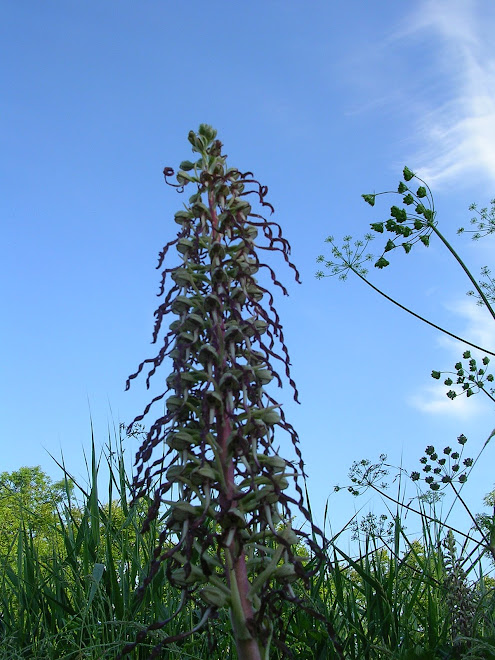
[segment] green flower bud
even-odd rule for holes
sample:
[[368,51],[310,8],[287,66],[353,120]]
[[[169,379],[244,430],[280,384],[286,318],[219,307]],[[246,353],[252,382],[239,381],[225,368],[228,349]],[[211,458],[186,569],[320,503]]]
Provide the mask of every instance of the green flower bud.
[[298,579],[298,577],[293,564],[286,564],[279,566],[274,570],[273,576],[277,581],[287,583],[293,582]]
[[222,591],[219,587],[214,587],[210,585],[207,585],[199,591],[199,595],[207,605],[220,609],[226,606],[228,602],[228,595]]

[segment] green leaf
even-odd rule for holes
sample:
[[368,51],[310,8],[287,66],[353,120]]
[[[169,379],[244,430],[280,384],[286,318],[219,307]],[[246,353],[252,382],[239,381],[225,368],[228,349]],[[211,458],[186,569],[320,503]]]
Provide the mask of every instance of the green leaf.
[[406,166],[403,171],[403,176],[406,182],[410,181],[415,175],[414,174],[410,169]]
[[193,205],[199,201],[201,201],[201,192],[197,191],[199,192],[194,193],[189,199],[190,204]]
[[388,240],[386,245],[384,249],[384,252],[387,252],[395,248],[396,247],[393,241],[392,240]]
[[407,214],[405,210],[406,209],[400,209],[400,208],[396,206],[392,206],[391,209],[391,215],[400,223],[405,222],[407,219]]
[[174,395],[169,397],[166,401],[166,406],[169,411],[175,411],[181,408],[184,403],[183,399],[177,396]]
[[90,592],[88,598],[88,608],[91,604],[98,589],[98,586],[101,580],[105,569],[105,565],[101,563],[95,563],[93,569],[91,577],[91,585]]
[[176,179],[179,185],[187,185],[187,183],[191,182],[194,180],[192,176],[186,173],[185,171],[179,170],[179,171],[176,176]]
[[186,160],[180,163],[179,168],[185,171],[189,171],[193,169],[195,164],[190,161]]
[[273,407],[269,407],[258,411],[253,415],[267,424],[271,426],[277,424],[280,420],[280,416]]
[[408,189],[406,185],[401,181],[399,184],[398,188],[398,192],[401,194],[407,191]]
[[378,268],[381,269],[389,265],[391,263],[387,260],[386,260],[383,256],[379,258],[374,265]]
[[416,193],[417,197],[419,198],[423,198],[427,196],[426,188],[424,186],[420,186],[422,187],[419,187]]
[[362,197],[366,203],[367,202],[370,206],[374,206],[375,204],[375,199],[376,195],[374,194],[363,194]]
[[429,235],[424,235],[420,236],[420,240],[427,248],[429,245]]
[[189,211],[181,210],[177,212],[174,215],[175,222],[179,224],[183,224],[191,220],[191,214]]
[[383,233],[384,229],[384,224],[383,222],[379,222],[377,223],[373,223],[370,225],[373,230],[380,233]]

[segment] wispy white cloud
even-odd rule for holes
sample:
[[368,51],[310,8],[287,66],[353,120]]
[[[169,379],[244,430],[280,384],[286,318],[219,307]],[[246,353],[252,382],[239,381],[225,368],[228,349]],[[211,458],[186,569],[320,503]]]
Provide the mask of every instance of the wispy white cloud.
[[462,176],[481,176],[495,183],[495,52],[493,46],[493,35],[495,31],[495,8],[470,0],[424,0],[393,37],[399,40],[420,39],[431,60],[430,65],[436,80],[430,84],[435,93],[423,95],[417,105],[417,129],[415,140],[422,145],[411,158],[419,165],[418,169],[428,182],[437,184],[455,182]]
[[[447,388],[442,381],[426,384],[408,398],[408,404],[422,412],[430,414],[454,416],[461,419],[473,418],[487,410],[488,401],[482,393],[468,399],[465,395],[459,396],[451,401],[446,395]],[[446,306],[449,311],[465,320],[464,326],[460,334],[466,339],[488,350],[495,351],[495,323],[485,308],[479,307],[473,300],[465,299],[456,301]],[[449,365],[457,361],[464,350],[469,349],[474,357],[481,359],[484,354],[443,335],[438,338],[438,345],[445,350],[445,362],[447,371],[453,368]]]
[[[465,298],[445,305],[447,310],[464,319],[465,323],[462,333],[464,338],[488,350],[495,351],[495,322],[485,307],[477,305],[472,299]],[[453,353],[459,353],[459,343],[443,335],[438,340],[439,345],[446,347]],[[471,350],[469,346],[464,347]]]
[[467,396],[458,396],[454,400],[450,400],[446,395],[446,386],[440,383],[436,384],[423,386],[420,390],[408,398],[409,405],[423,413],[453,417],[464,420],[473,418],[481,413],[485,408],[480,400],[475,398],[467,399]]

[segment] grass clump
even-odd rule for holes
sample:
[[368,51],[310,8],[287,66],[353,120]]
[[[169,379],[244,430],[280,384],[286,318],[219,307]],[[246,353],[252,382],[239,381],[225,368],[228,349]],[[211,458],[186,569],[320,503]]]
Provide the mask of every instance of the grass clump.
[[[147,575],[166,510],[161,513],[146,535],[139,532],[147,515],[145,500],[130,507],[130,486],[121,451],[107,458],[108,476],[105,504],[100,500],[98,484],[101,467],[93,443],[89,487],[83,488],[65,470],[65,497],[56,503],[51,528],[40,540],[26,504],[25,515],[20,517],[10,551],[2,556],[0,571],[0,659],[26,658],[67,660],[116,658],[120,651],[154,620],[163,621],[180,607],[176,590],[170,587],[165,571],[158,572],[141,600],[135,597],[135,589]],[[458,536],[439,522],[432,524],[432,505],[423,500],[419,507],[422,531],[412,540],[402,523],[400,506],[387,526],[369,516],[354,525],[355,547],[352,554],[340,547],[338,534],[327,549],[325,564],[311,577],[309,593],[313,608],[332,624],[346,659],[495,658],[495,581],[487,573],[483,555],[465,543],[459,545]],[[296,658],[329,660],[336,657],[326,626],[300,608],[282,608],[286,645]],[[237,656],[228,621],[221,612],[208,629],[169,647],[162,657],[193,658],[221,657],[234,660]],[[199,612],[189,605],[162,630],[152,632],[134,652],[133,658],[146,659],[162,638],[195,626]],[[306,548],[297,551],[309,555],[305,567],[310,572],[312,559]],[[270,657],[283,658],[283,654],[275,648]]]

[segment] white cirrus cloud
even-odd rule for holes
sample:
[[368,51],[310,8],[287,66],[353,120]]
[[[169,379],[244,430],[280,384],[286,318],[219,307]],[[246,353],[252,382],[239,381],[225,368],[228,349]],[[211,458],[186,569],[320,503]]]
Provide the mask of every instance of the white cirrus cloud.
[[464,420],[476,417],[486,408],[479,399],[468,398],[465,396],[459,396],[452,400],[446,396],[446,386],[441,383],[423,386],[418,392],[410,396],[407,401],[409,405],[423,413],[453,417]]
[[[476,304],[473,299],[464,298],[445,305],[446,309],[464,320],[465,324],[461,334],[464,338],[486,350],[495,352],[495,321],[485,307]],[[449,348],[452,352],[459,353],[459,343],[443,335],[438,338],[439,345]],[[472,350],[471,346],[463,345],[463,350]]]
[[495,50],[493,46],[495,29],[495,5],[485,4],[469,0],[424,0],[404,22],[402,27],[394,34],[394,40],[405,42],[419,40],[428,54],[430,71],[425,71],[424,59],[418,66],[424,68],[417,73],[425,79],[425,91],[415,103],[416,127],[415,142],[421,145],[411,157],[418,165],[417,169],[428,182],[437,185],[456,182],[461,177],[481,177],[495,183]]

